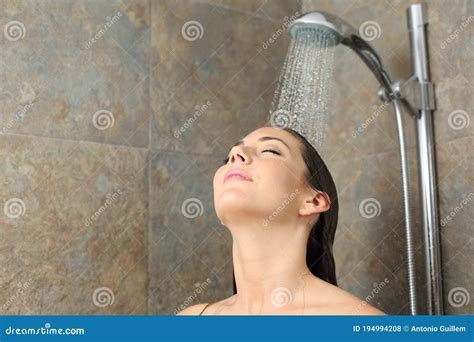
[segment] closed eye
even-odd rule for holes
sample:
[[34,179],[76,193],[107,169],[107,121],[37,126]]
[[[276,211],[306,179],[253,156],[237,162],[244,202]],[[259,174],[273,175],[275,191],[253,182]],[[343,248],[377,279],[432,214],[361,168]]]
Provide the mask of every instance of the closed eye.
[[[277,155],[281,155],[281,153],[278,153],[280,152],[273,150],[268,149],[261,151],[264,152],[270,152]],[[229,157],[227,157],[227,158],[223,160],[223,164],[227,164],[229,160]]]
[[275,154],[280,155],[282,154],[277,151],[273,150],[266,149],[268,150],[264,150],[261,152],[268,152],[266,151],[271,152]]

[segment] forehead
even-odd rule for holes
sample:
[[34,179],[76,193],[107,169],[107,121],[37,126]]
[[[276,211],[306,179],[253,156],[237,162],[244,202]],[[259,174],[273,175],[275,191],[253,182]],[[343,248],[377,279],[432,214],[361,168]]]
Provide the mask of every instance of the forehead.
[[246,136],[242,139],[245,144],[252,144],[257,142],[259,138],[264,137],[273,137],[281,139],[289,145],[291,149],[295,149],[298,145],[298,141],[296,137],[295,137],[290,133],[282,129],[274,127],[263,127],[253,131]]

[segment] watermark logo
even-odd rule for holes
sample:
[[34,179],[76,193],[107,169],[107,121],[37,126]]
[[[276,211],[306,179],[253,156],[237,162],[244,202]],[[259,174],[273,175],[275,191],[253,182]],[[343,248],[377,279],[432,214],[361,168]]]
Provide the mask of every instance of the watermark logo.
[[102,287],[98,288],[93,292],[92,299],[95,306],[103,308],[112,305],[114,302],[114,294],[113,292],[110,288],[106,287]]
[[277,307],[283,307],[289,305],[292,301],[293,300],[291,291],[288,288],[284,287],[278,287],[273,290],[271,294],[271,304]]
[[376,216],[379,216],[381,211],[381,205],[379,201],[377,199],[373,198],[367,198],[360,203],[359,207],[359,211],[361,215],[365,218],[372,218]]
[[359,34],[364,40],[368,41],[372,41],[381,37],[382,31],[380,25],[375,21],[367,21],[363,23],[362,23],[360,27],[359,28]]
[[470,122],[469,114],[465,111],[459,109],[452,112],[448,115],[448,124],[450,128],[456,130],[460,130],[465,128],[469,126]]
[[102,130],[109,129],[107,128],[113,127],[115,121],[113,113],[107,110],[100,110],[96,112],[95,112],[92,119],[92,122],[95,128]]
[[25,204],[21,199],[17,198],[12,198],[8,200],[7,200],[4,205],[4,214],[8,217],[14,219],[24,215],[25,213],[26,207],[25,209]]
[[181,33],[184,39],[188,41],[195,41],[202,38],[204,33],[204,30],[202,25],[200,22],[192,20],[193,21],[188,21],[182,26]]
[[279,128],[286,128],[291,126],[292,122],[290,112],[284,109],[278,109],[271,114],[270,118],[270,122],[271,126]]
[[457,308],[459,307],[466,306],[470,301],[470,295],[466,288],[462,287],[455,287],[450,290],[448,294],[448,301],[450,305]]
[[13,41],[17,41],[25,37],[26,33],[26,29],[23,23],[19,21],[9,21],[4,27],[4,34],[7,40]]
[[199,216],[202,216],[203,212],[203,205],[201,201],[197,198],[189,198],[184,201],[181,208],[182,214],[187,218],[195,218]]

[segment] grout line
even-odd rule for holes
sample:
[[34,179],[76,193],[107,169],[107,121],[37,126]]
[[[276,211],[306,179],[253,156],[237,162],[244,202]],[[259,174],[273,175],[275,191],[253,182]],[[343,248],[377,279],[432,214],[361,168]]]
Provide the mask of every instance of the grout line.
[[142,147],[123,144],[118,144],[98,142],[94,141],[82,140],[66,138],[62,138],[46,136],[32,134],[14,133],[0,133],[0,136],[16,136],[26,138],[33,138],[49,140],[57,141],[70,142],[76,142],[80,144],[100,145],[104,146],[115,147],[119,147],[129,149],[148,150],[148,147]]
[[148,316],[150,312],[150,291],[151,275],[152,273],[150,267],[151,264],[150,259],[150,237],[152,233],[151,196],[151,181],[152,165],[151,161],[152,155],[152,151],[151,147],[152,143],[152,130],[154,119],[154,111],[152,111],[152,100],[151,96],[152,92],[152,49],[153,34],[152,25],[153,1],[149,0],[148,3],[150,15],[150,26],[149,43],[148,66],[148,140],[147,167],[147,213],[148,219],[146,220],[147,224],[146,235],[146,244],[145,249],[147,252],[146,297],[145,311]]

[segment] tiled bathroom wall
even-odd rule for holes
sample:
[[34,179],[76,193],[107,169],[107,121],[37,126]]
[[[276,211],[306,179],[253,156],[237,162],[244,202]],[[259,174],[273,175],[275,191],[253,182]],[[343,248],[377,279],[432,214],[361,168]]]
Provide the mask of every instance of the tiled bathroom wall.
[[[335,245],[338,280],[341,286],[390,314],[409,314],[406,246],[400,162],[396,121],[392,107],[383,105],[376,95],[379,85],[367,68],[353,52],[342,46],[336,49],[332,98],[334,114],[330,118],[327,133],[325,159],[335,178],[340,200],[340,219]],[[472,1],[427,1],[429,17],[428,31],[429,59],[432,80],[435,84],[437,108],[433,115],[434,122],[437,164],[439,209],[442,251],[442,270],[444,278],[445,314],[473,314],[473,303],[470,298],[474,292],[473,265],[473,156],[472,94],[474,9]],[[321,10],[340,16],[359,30],[359,34],[372,44],[395,80],[406,79],[411,73],[409,42],[405,12],[406,7],[418,1],[318,1],[304,0],[303,11]],[[419,213],[419,206],[415,124],[405,112],[403,117],[410,169],[410,188],[412,213],[415,232],[415,259],[419,314],[426,314],[426,284],[423,233]]]
[[[213,208],[212,176],[233,143],[265,123],[289,42],[286,27],[289,19],[305,10],[320,9],[338,14],[357,27],[370,20],[379,24],[380,35],[371,41],[397,79],[409,75],[408,38],[405,21],[405,2],[330,1],[210,0],[126,0],[44,1],[3,1],[0,14],[0,114],[0,196],[3,210],[0,223],[0,314],[171,314],[193,303],[219,300],[232,294],[231,238],[226,228],[220,225]],[[339,285],[390,314],[409,314],[400,166],[395,118],[390,107],[383,108],[376,95],[377,84],[364,65],[352,53],[341,47],[336,49],[333,91],[333,112],[327,133],[327,149],[323,156],[335,178],[340,198],[340,219],[335,246]],[[434,115],[437,150],[441,218],[446,218],[472,191],[472,124],[472,67],[472,30],[463,30],[442,47],[442,43],[473,13],[472,3],[461,1],[452,6],[440,0],[430,2],[430,45],[432,78],[437,87],[437,110]],[[447,303],[460,288],[472,295],[472,202],[468,202],[442,227],[443,267],[448,314],[472,313],[472,304]],[[412,181],[414,225],[419,228],[414,124],[405,117]],[[361,215],[361,204],[370,199],[379,203],[379,214],[371,218]],[[420,295],[423,299],[423,246],[417,244],[417,268]],[[351,133],[375,113],[375,119],[354,138]],[[422,242],[422,233],[418,228],[416,242]]]
[[[224,297],[232,292],[231,249],[229,235],[214,216],[212,196],[212,174],[227,154],[229,146],[265,121],[289,40],[282,32],[284,21],[301,7],[296,1],[160,1],[138,0],[44,1],[2,1],[0,20],[3,34],[0,39],[0,152],[2,159],[0,196],[3,210],[0,221],[0,314],[173,314],[184,305]],[[268,42],[279,29],[281,38]]]
[[0,39],[0,150],[1,157],[0,190],[3,210],[0,218],[0,314],[110,314],[147,313],[148,265],[148,177],[150,98],[149,93],[150,17],[150,2],[143,1],[2,1],[0,13],[2,32]]

